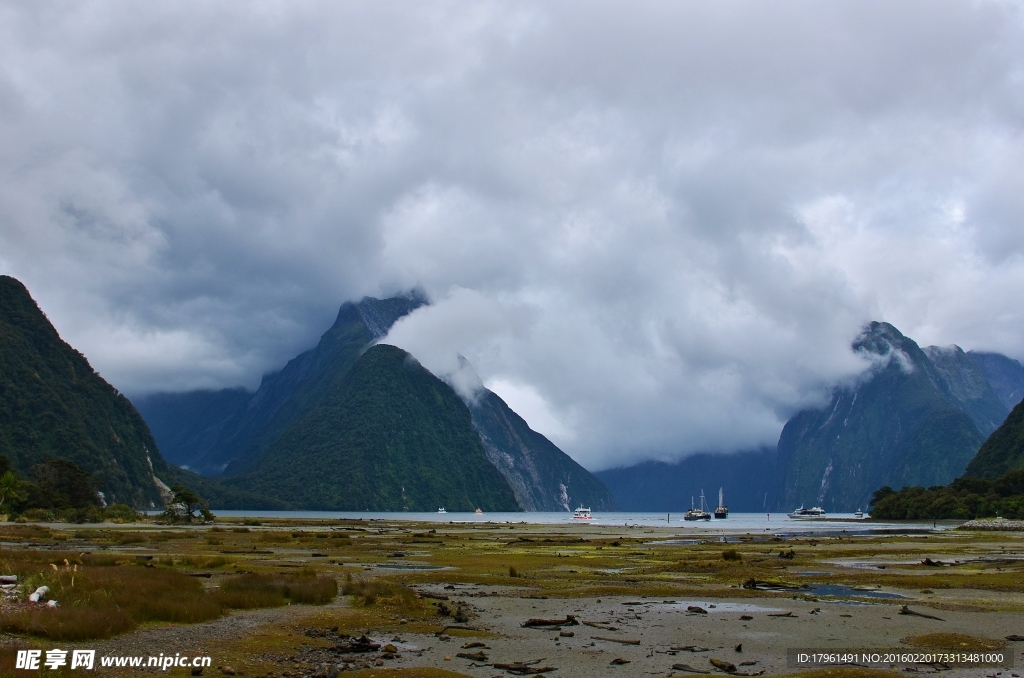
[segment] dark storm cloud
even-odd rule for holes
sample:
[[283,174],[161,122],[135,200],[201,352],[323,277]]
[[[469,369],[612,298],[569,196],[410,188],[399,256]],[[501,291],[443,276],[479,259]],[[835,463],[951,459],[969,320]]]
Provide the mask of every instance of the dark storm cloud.
[[857,2],[821,3],[45,3],[0,5],[0,270],[23,279],[63,334],[127,393],[247,383],[316,341],[342,301],[422,285],[437,302],[399,324],[390,337],[440,374],[456,368],[456,353],[465,355],[488,384],[581,461],[595,468],[645,456],[671,458],[697,450],[728,450],[774,441],[785,417],[861,367],[846,348],[862,322],[886,319],[922,342],[998,350],[1024,358],[1024,320],[1015,301],[1024,287],[1022,15],[1018,3]]

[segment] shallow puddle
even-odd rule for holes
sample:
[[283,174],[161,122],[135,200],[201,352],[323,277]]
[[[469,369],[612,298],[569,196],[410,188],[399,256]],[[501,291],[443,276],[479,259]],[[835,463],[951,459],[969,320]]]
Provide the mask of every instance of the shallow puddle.
[[895,599],[905,599],[906,597],[898,594],[874,589],[864,589],[841,585],[819,584],[811,584],[806,587],[801,589],[801,593],[807,593],[814,596],[835,597],[848,597],[853,598],[857,597],[870,598]]

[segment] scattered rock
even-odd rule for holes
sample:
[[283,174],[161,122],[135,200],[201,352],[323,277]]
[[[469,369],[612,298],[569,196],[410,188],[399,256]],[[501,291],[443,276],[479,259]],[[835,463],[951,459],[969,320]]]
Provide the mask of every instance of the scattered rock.
[[699,606],[691,605],[687,607],[687,614],[708,614],[707,610]]
[[364,635],[357,638],[343,641],[338,643],[335,648],[339,653],[364,653],[377,651],[381,647],[379,643],[374,642]]
[[725,661],[717,659],[712,657],[708,660],[714,667],[727,673],[734,673],[737,671],[737,667],[730,662]]
[[611,660],[610,664],[613,665],[624,665],[632,662],[629,661],[631,660],[627,660],[623,658],[616,658],[612,660]]
[[569,615],[567,614],[564,619],[543,619],[539,618],[529,619],[520,626],[524,627],[538,627],[569,626],[578,625],[579,623],[574,615]]

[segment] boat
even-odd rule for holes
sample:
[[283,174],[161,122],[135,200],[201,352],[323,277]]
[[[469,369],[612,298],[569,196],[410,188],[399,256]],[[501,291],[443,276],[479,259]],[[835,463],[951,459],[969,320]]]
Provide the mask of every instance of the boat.
[[812,518],[823,518],[826,516],[826,512],[821,507],[805,508],[802,504],[800,507],[788,515],[791,519]]
[[865,516],[863,512],[859,507],[856,512],[854,514],[855,518],[860,519],[861,519]]
[[590,508],[585,508],[581,506],[574,511],[573,518],[575,520],[592,520],[592,514]]
[[723,496],[723,488],[720,487],[718,504],[714,511],[714,517],[717,519],[722,519],[727,518],[729,513],[728,508],[724,505]]
[[691,509],[684,514],[683,518],[685,521],[710,520],[712,516],[712,514],[706,510],[705,497],[702,489],[700,497],[700,509],[693,508],[693,499],[691,496]]
[[447,512],[445,508],[442,507],[437,510],[438,514],[446,514]]
[[475,510],[475,514],[478,515],[482,515],[483,513],[483,511],[479,508]]

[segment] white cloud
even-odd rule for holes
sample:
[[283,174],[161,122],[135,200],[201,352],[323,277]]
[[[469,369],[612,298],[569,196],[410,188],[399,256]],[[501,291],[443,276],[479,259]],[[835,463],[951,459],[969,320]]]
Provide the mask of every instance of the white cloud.
[[152,2],[126,10],[113,2],[0,4],[0,271],[23,279],[56,325],[115,385],[128,392],[256,383],[261,375],[316,342],[342,301],[422,285],[438,303],[398,324],[390,337],[440,374],[454,368],[457,353],[590,467],[771,443],[792,411],[820,399],[824,386],[863,367],[847,346],[867,319],[888,320],[919,341],[1024,354],[1024,317],[1016,301],[1024,288],[1022,35],[1021,7],[1015,3],[849,2],[827,3],[504,3],[344,4]]

